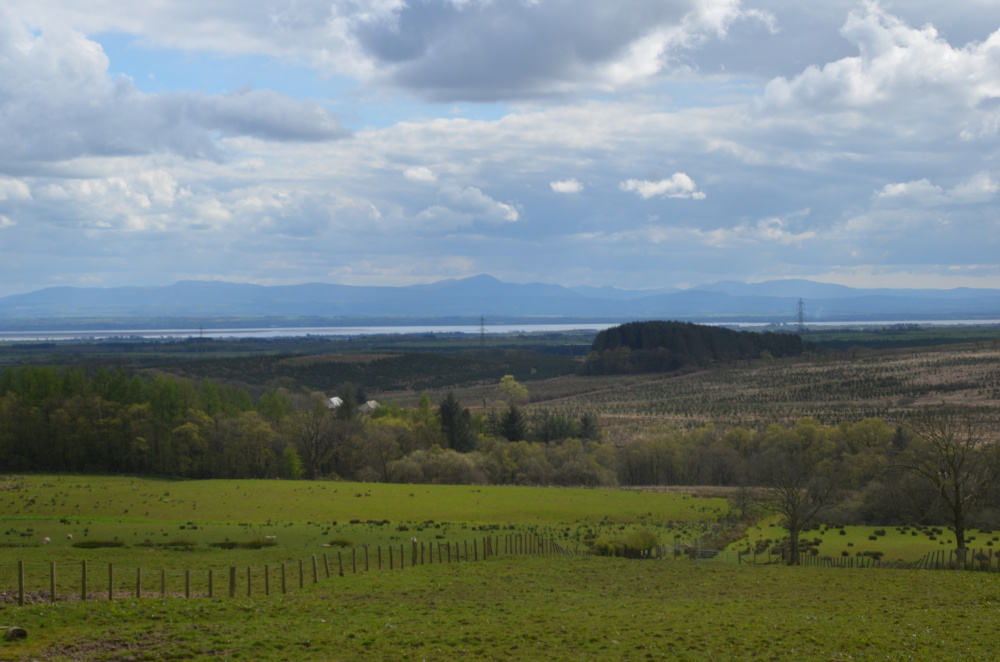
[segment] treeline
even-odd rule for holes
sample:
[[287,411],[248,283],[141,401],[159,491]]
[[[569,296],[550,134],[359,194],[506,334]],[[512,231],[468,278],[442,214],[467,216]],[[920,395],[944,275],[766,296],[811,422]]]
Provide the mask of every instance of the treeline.
[[[378,481],[464,483],[540,483],[583,484],[614,483],[615,477],[607,468],[577,461],[579,454],[596,450],[601,433],[593,417],[585,415],[577,421],[543,411],[529,415],[513,404],[499,412],[473,414],[450,394],[435,406],[425,394],[416,409],[383,406],[364,416],[359,406],[368,396],[347,382],[337,392],[343,404],[331,411],[326,395],[316,392],[292,392],[278,387],[255,399],[246,391],[204,379],[198,382],[162,375],[147,377],[102,368],[90,375],[81,369],[23,366],[0,371],[0,472],[46,471],[80,473],[123,473],[201,478],[337,478]],[[551,445],[540,462],[532,450],[506,446],[508,437],[528,448],[529,441]],[[563,448],[557,448],[565,439],[575,440]]]
[[713,363],[765,358],[777,358],[800,355],[804,348],[802,340],[798,335],[788,333],[737,331],[721,327],[673,321],[648,321],[628,323],[601,331],[594,340],[590,353],[581,370],[582,374],[610,374],[677,371],[689,367],[703,367]]
[[592,416],[571,419],[541,408],[521,409],[528,392],[509,375],[498,386],[501,408],[473,413],[450,393],[435,405],[425,394],[416,408],[380,407],[366,415],[360,412],[365,395],[347,383],[338,391],[342,404],[332,409],[325,394],[272,389],[255,400],[245,391],[204,380],[199,383],[160,375],[150,378],[102,369],[89,376],[80,370],[59,371],[53,368],[13,367],[0,373],[0,472],[124,473],[202,478],[299,478],[421,483],[615,486],[698,485],[730,487],[754,496],[736,506],[749,509],[754,502],[781,513],[781,504],[802,498],[813,511],[792,527],[800,527],[817,518],[844,524],[950,523],[958,533],[966,526],[1000,527],[1000,454],[995,413],[985,410],[946,406],[923,408],[893,427],[877,417],[828,427],[807,417],[788,428],[774,424],[760,429],[703,427],[688,431],[650,428],[630,433],[602,431]]

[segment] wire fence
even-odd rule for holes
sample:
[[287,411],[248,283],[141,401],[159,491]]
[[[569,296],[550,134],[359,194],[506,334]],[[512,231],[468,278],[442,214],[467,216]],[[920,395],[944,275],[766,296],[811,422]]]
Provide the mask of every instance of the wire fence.
[[96,561],[68,563],[23,561],[0,563],[0,601],[20,605],[43,602],[157,597],[216,598],[286,593],[332,577],[365,572],[396,570],[419,565],[475,562],[498,556],[550,555],[568,553],[552,540],[533,533],[513,533],[452,542],[420,542],[416,540],[391,546],[364,546],[327,552],[276,564],[233,566],[178,570],[158,569]]
[[[165,597],[202,598],[249,597],[289,592],[337,576],[376,571],[389,571],[422,565],[476,562],[499,556],[584,555],[592,553],[587,547],[570,547],[533,533],[512,533],[452,542],[419,542],[415,539],[398,545],[352,547],[273,564],[186,569],[157,569],[95,561],[68,563],[23,561],[0,563],[0,603],[15,603],[22,606],[30,603]],[[835,557],[803,554],[799,565],[815,567],[873,569],[956,570],[1000,573],[1000,554],[988,550],[967,550],[963,553],[934,551],[913,562],[889,561],[870,555]],[[683,558],[732,564],[782,564],[787,560],[784,554],[774,554],[769,550],[759,553],[713,549],[690,544],[657,547],[625,555],[660,560]]]

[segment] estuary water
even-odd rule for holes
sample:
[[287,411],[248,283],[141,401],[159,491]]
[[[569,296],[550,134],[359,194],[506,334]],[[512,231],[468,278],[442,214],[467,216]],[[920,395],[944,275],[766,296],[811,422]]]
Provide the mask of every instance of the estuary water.
[[[585,323],[563,324],[532,324],[458,325],[307,327],[137,329],[133,330],[107,329],[45,331],[41,330],[0,332],[0,342],[15,342],[125,339],[172,340],[191,338],[229,339],[299,337],[341,337],[402,334],[479,334],[482,330],[491,335],[502,334],[564,332],[577,330],[600,331],[620,324],[607,322]],[[956,320],[925,320],[841,321],[805,322],[807,328],[884,327],[899,325],[936,326],[1000,326],[1000,319]],[[792,323],[777,326],[768,322],[716,322],[703,323],[742,329],[763,329],[769,327],[779,330],[796,330],[796,325]]]

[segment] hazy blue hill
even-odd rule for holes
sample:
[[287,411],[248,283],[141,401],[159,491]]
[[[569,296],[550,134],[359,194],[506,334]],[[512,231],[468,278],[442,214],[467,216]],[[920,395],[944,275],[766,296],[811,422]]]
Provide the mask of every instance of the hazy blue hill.
[[869,320],[916,320],[934,318],[1000,318],[1000,290],[955,289],[943,290],[858,289],[802,280],[787,280],[750,284],[731,282],[714,283],[685,290],[623,290],[607,287],[566,288],[558,285],[506,283],[486,274],[464,279],[449,279],[430,284],[404,287],[371,287],[318,283],[284,286],[269,286],[211,281],[184,281],[161,287],[82,288],[56,287],[0,298],[0,319],[143,318],[198,317],[363,318],[416,317],[424,319],[444,317],[469,319],[515,317],[557,322],[562,318],[602,320],[673,319],[700,321],[730,320],[795,322],[799,297],[805,301],[806,321]]

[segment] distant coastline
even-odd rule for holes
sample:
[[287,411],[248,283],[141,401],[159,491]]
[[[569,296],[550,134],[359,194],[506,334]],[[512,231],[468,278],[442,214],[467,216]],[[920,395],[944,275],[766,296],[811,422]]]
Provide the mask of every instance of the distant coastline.
[[[599,322],[562,322],[558,323],[516,322],[483,325],[473,324],[371,324],[304,326],[229,326],[218,328],[199,326],[148,328],[107,328],[49,329],[33,328],[17,330],[5,329],[0,331],[0,342],[27,342],[131,340],[181,340],[191,338],[219,339],[268,338],[289,338],[315,336],[344,337],[382,335],[459,334],[475,335],[484,332],[490,335],[526,333],[560,333],[574,331],[601,331],[622,322]],[[934,320],[866,320],[815,322],[806,322],[806,329],[812,328],[917,326],[965,326],[1000,327],[1000,319],[938,319]],[[759,322],[710,321],[706,324],[754,329],[772,328],[793,331],[796,325]]]

